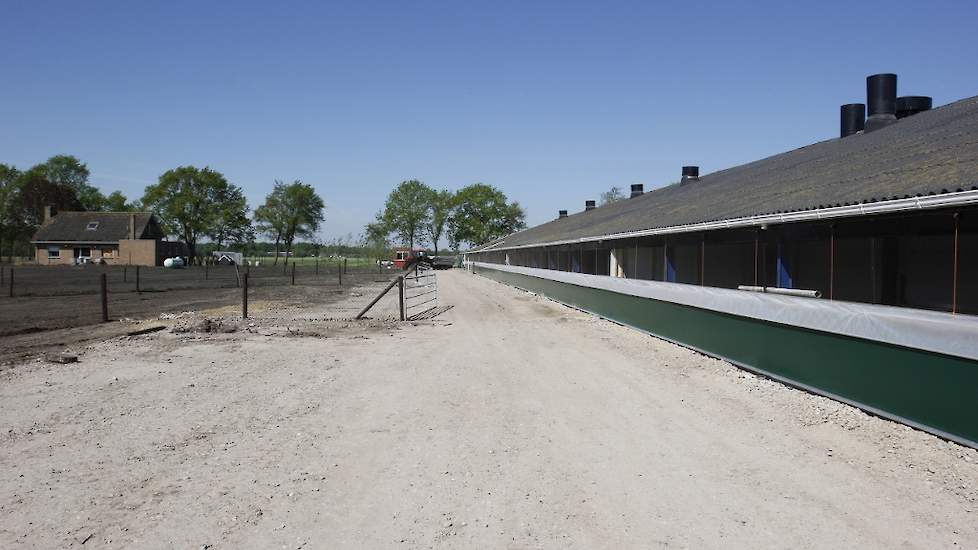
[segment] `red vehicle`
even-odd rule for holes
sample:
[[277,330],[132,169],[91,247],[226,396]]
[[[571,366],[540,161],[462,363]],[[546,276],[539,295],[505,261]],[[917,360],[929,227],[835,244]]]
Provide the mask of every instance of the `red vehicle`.
[[400,269],[407,269],[414,265],[421,258],[427,256],[427,251],[420,249],[399,248],[394,249],[393,258],[393,262],[396,267]]

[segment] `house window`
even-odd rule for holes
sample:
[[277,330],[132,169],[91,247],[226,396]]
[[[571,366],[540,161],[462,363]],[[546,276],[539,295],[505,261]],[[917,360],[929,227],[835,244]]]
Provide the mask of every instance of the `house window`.
[[49,246],[47,250],[47,255],[49,259],[55,259],[60,258],[60,246]]
[[90,231],[93,231],[98,229],[99,223],[98,221],[89,221],[87,225],[86,229]]

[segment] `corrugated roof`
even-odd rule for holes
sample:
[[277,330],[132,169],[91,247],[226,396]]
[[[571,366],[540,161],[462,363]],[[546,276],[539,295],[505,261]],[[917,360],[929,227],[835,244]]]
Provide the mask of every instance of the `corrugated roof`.
[[[153,215],[151,212],[78,212],[68,211],[57,213],[50,221],[39,228],[34,237],[33,242],[114,242],[128,238],[130,214],[135,216],[135,231],[137,238],[141,238]],[[97,222],[97,227],[93,229],[88,229],[91,222]]]
[[978,100],[976,96],[909,117],[877,131],[824,141],[754,162],[708,174],[684,185],[675,184],[653,190],[639,197],[619,201],[588,212],[581,212],[510,235],[486,246],[507,247],[576,239],[761,215],[791,212],[966,190],[978,189]]

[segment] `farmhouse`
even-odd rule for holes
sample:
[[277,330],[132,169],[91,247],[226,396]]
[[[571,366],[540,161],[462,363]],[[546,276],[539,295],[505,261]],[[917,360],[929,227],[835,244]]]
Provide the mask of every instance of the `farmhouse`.
[[630,198],[597,208],[588,200],[584,210],[508,236],[467,253],[466,260],[475,272],[610,318],[758,372],[972,445],[978,444],[978,316],[978,229],[978,96],[933,109],[929,97],[896,97],[896,75],[884,74],[867,78],[868,120],[864,104],[842,105],[840,137],[740,166],[700,176],[697,166],[683,166],[680,181],[644,194],[642,185],[633,185]]
[[80,212],[68,211],[51,215],[50,208],[46,208],[44,221],[32,240],[36,253],[36,262],[41,265],[71,265],[96,261],[111,264],[153,266],[161,265],[165,258],[184,254],[183,243],[167,241],[156,216],[151,212]]

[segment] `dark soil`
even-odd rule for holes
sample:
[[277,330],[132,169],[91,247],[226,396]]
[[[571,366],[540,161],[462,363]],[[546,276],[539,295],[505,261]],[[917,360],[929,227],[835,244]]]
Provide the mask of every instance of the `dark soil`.
[[[140,292],[136,290],[136,268],[87,266],[83,267],[15,266],[14,271],[14,298],[9,298],[9,266],[4,266],[4,282],[0,296],[0,363],[56,348],[123,335],[140,328],[139,320],[159,319],[160,315],[220,308],[240,308],[242,292],[233,266],[190,267],[186,269],[139,268]],[[295,286],[291,284],[291,267],[283,273],[282,267],[249,268],[249,302],[255,307],[262,303],[296,307],[333,302],[358,285],[392,277],[400,272],[368,270],[344,272],[341,287],[335,266],[321,266],[318,275],[313,267],[297,267]],[[99,280],[102,273],[107,275],[109,323],[101,323]],[[240,267],[239,275],[243,277],[245,269]]]

